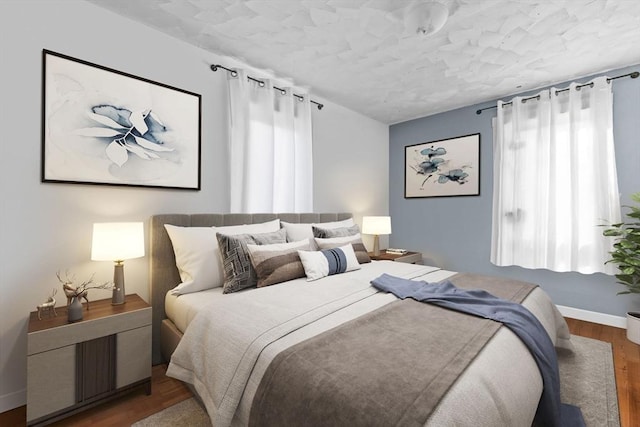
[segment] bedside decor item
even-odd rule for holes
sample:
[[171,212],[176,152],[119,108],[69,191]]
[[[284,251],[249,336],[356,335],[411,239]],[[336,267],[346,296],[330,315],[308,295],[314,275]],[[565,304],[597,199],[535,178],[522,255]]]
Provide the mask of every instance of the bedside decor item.
[[67,298],[67,306],[72,303],[73,297],[79,300],[84,299],[87,304],[87,309],[89,309],[88,290],[91,289],[110,289],[113,287],[109,281],[99,285],[94,285],[94,277],[95,273],[87,280],[76,286],[74,285],[75,279],[75,275],[70,275],[68,269],[65,273],[65,279],[61,278],[59,270],[56,273],[56,277],[63,286],[63,290]]
[[114,261],[114,283],[112,299],[112,304],[116,305],[125,303],[124,260],[142,257],[145,253],[144,248],[144,231],[142,222],[117,222],[113,223],[97,223],[93,225],[92,252],[91,259],[95,261]]
[[58,316],[55,310],[56,301],[53,296],[57,293],[57,289],[54,288],[51,294],[44,303],[37,306],[37,315],[39,320],[42,320],[41,315],[43,312],[47,312],[50,316],[51,311],[53,312],[54,316]]
[[[609,225],[603,232],[604,236],[615,237],[614,250],[610,252],[612,258],[605,263],[613,263],[620,269],[619,273],[615,275],[618,284],[626,286],[627,290],[618,292],[618,295],[627,294],[640,294],[640,206],[622,206],[631,209],[626,215],[630,219],[624,222]],[[640,344],[640,312],[627,312],[627,338],[636,344]],[[631,195],[631,199],[636,203],[640,203],[640,192]]]
[[475,196],[480,194],[480,133],[412,145],[405,147],[405,198],[437,197],[450,196]]
[[374,248],[373,253],[376,257],[380,255],[379,240],[379,235],[386,235],[391,234],[391,220],[389,216],[364,216],[363,219],[362,233],[365,234],[374,235]]
[[201,95],[54,52],[43,49],[42,174],[42,182],[54,182],[170,188],[200,190]]
[[[74,323],[83,320],[83,307],[80,301],[80,297],[72,297],[71,302],[67,308],[68,319],[69,323]],[[88,302],[87,305],[88,308]]]
[[87,310],[89,310],[88,289],[110,289],[113,287],[109,281],[99,285],[90,286],[94,283],[93,280],[94,274],[86,281],[77,286],[73,285],[75,279],[75,275],[70,276],[67,270],[65,274],[65,279],[62,279],[59,270],[55,275],[63,286],[63,290],[67,298],[67,307],[68,321],[72,323],[83,319],[83,307],[81,302],[81,298],[85,300],[87,304]]

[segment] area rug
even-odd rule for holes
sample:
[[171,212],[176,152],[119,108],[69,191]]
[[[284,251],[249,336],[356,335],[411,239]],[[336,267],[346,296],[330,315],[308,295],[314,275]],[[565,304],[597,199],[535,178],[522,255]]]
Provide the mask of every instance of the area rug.
[[[563,402],[575,405],[581,408],[587,427],[620,427],[612,352],[610,344],[600,341],[573,335],[572,340],[575,348],[575,352],[561,351],[558,356],[561,380],[561,394]],[[133,427],[160,427],[185,426],[210,427],[211,423],[205,411],[195,398],[190,398],[133,424]]]

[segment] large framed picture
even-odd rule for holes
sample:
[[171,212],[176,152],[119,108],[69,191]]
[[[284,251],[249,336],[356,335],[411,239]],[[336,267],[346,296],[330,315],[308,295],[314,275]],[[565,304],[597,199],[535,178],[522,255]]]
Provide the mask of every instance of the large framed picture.
[[201,170],[201,95],[54,52],[43,49],[42,159],[41,178],[43,182],[92,184],[200,190]]
[[480,133],[412,145],[405,147],[405,198],[439,197],[454,196],[474,196],[480,194]]

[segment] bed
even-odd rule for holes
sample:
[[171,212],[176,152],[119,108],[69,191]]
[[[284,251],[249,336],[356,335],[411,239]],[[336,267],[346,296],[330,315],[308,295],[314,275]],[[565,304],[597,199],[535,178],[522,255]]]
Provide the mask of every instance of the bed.
[[[293,359],[300,346],[334,339],[330,334],[338,330],[347,332],[359,324],[369,325],[368,319],[392,307],[397,300],[393,295],[376,292],[368,283],[383,273],[414,280],[433,282],[449,279],[460,285],[472,288],[485,279],[428,266],[379,261],[363,265],[360,269],[310,282],[303,278],[265,287],[223,295],[220,287],[175,297],[167,293],[181,281],[171,241],[165,229],[165,223],[181,227],[203,227],[261,223],[277,219],[291,223],[321,223],[344,220],[352,216],[348,213],[321,214],[174,214],[158,215],[151,218],[150,273],[150,292],[153,309],[153,363],[167,361],[174,355],[167,374],[189,383],[205,405],[214,425],[259,425],[264,420],[280,390],[267,393],[266,383],[277,382],[283,357]],[[453,379],[451,372],[437,373],[433,382],[447,390],[436,401],[424,403],[429,407],[427,419],[416,423],[433,426],[450,425],[492,425],[527,426],[532,424],[542,391],[542,380],[538,369],[528,350],[516,336],[505,327],[495,326],[495,330],[485,330],[486,343],[465,362],[446,362],[459,371]],[[540,321],[557,347],[571,348],[570,335],[563,318],[545,293],[537,287],[527,291],[522,302]],[[387,400],[402,394],[405,382],[383,377],[382,372],[379,379],[376,375],[351,381],[335,391],[341,402],[355,400],[356,395],[365,395],[373,388],[397,390]],[[375,350],[384,354],[368,354],[356,364],[360,366],[379,357],[378,365],[364,369],[378,369],[404,357],[403,346],[392,339],[385,345],[392,346],[389,351]],[[379,404],[366,397],[361,416],[356,416],[351,425],[387,424],[387,409],[366,422],[370,406]],[[451,314],[435,307],[439,312],[428,316],[446,316],[442,327],[456,323],[462,314]],[[438,347],[421,344],[420,359],[428,366],[433,359],[427,348]],[[426,320],[418,326],[424,331],[437,330],[436,324]],[[507,292],[516,283],[495,278]],[[358,393],[353,387],[365,380],[367,392]],[[405,416],[396,424],[415,425],[416,421]],[[304,375],[295,375],[290,381],[303,377],[299,386],[304,390]],[[310,410],[303,419],[310,424],[313,415]],[[423,392],[418,403],[431,398]],[[310,354],[321,354],[316,346]],[[327,382],[320,372],[321,379],[315,382]],[[328,405],[336,405],[334,396]],[[397,406],[407,403],[398,399]]]

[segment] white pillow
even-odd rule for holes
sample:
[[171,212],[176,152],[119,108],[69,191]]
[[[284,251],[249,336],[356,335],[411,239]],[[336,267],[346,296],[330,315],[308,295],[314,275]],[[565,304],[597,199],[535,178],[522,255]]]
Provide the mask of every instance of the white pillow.
[[319,251],[297,251],[305,271],[308,281],[316,280],[329,275],[340,274],[349,271],[356,270],[361,268],[355,255],[352,244],[348,244],[341,247]]
[[222,286],[224,279],[224,275],[220,257],[216,233],[231,235],[272,232],[280,230],[280,221],[277,219],[272,221],[256,224],[216,227],[182,227],[165,224],[165,228],[171,240],[175,255],[176,263],[182,282],[170,291],[172,294],[179,295]]
[[314,237],[312,227],[315,226],[326,229],[340,228],[353,226],[354,224],[353,217],[348,219],[339,221],[320,223],[289,223],[281,220],[281,225],[286,230],[288,242],[300,241],[306,239],[311,239],[312,242]]

